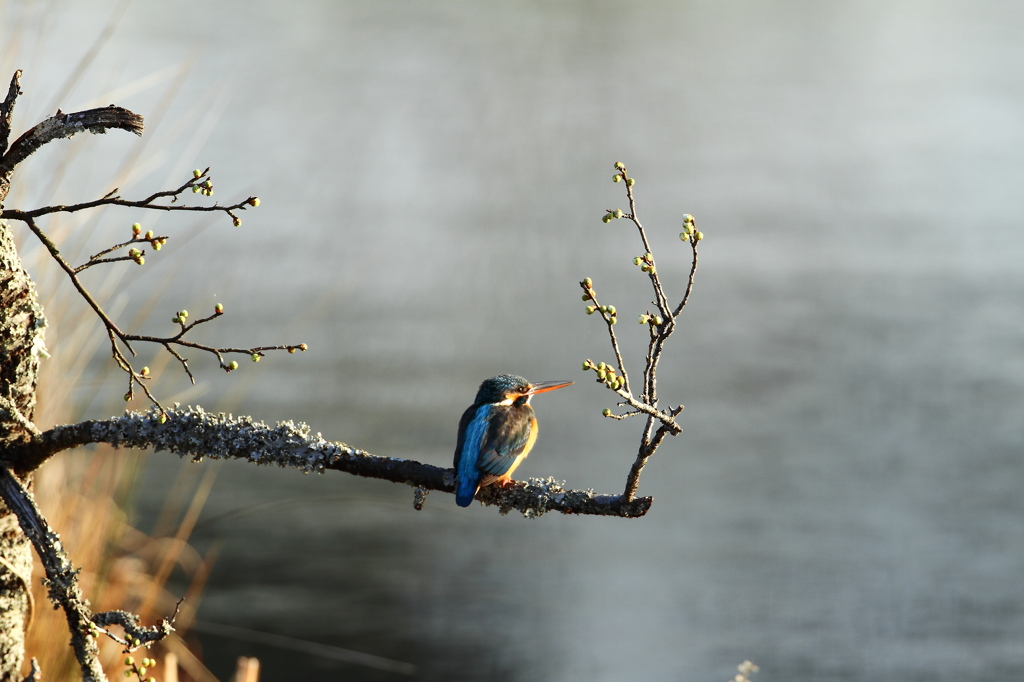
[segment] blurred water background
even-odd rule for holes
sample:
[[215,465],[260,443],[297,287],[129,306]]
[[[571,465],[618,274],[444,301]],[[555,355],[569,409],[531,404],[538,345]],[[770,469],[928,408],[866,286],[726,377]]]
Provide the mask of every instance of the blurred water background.
[[[599,320],[584,316],[576,281],[591,275],[602,298],[618,306],[632,372],[642,369],[643,330],[631,320],[648,306],[649,291],[630,259],[642,250],[624,222],[600,223],[605,208],[624,207],[622,186],[611,183],[613,161],[627,162],[671,299],[682,294],[689,260],[677,236],[682,213],[692,213],[705,234],[695,294],[662,364],[661,398],[686,404],[683,435],[667,442],[647,469],[640,492],[656,498],[646,519],[512,518],[435,493],[417,514],[409,488],[337,475],[311,477],[231,463],[216,467],[217,480],[192,540],[202,549],[222,545],[198,618],[410,661],[421,680],[726,680],[744,658],[758,662],[761,682],[1010,680],[1024,671],[1024,314],[1024,161],[1024,5],[1011,2],[402,2],[396,1],[40,2],[0,1],[5,71],[25,69],[16,131],[52,113],[115,103],[147,116],[147,146],[120,132],[50,145],[23,169],[41,195],[69,203],[105,194],[126,157],[139,161],[121,193],[137,196],[183,181],[193,167],[212,166],[218,200],[260,196],[239,229],[225,221],[108,211],[92,224],[86,252],[106,246],[136,220],[173,239],[114,295],[127,319],[148,306],[148,330],[163,331],[174,310],[204,311],[220,300],[231,314],[203,337],[213,343],[309,343],[306,354],[273,356],[226,377],[207,358],[194,358],[201,389],[192,393],[173,366],[162,371],[159,394],[269,421],[291,419],[376,454],[449,464],[459,417],[483,378],[508,370],[536,380],[581,379],[580,360],[610,358]],[[609,394],[586,381],[538,400],[540,443],[519,472],[607,492],[621,491],[641,425],[602,419]],[[237,654],[259,655],[266,679],[400,680],[393,674],[204,633],[203,652],[214,673],[227,678]],[[150,455],[136,522],[150,528],[171,480],[212,470]],[[116,413],[124,383],[108,376],[81,382],[73,397],[88,403],[81,418]],[[80,146],[76,164],[56,177],[53,166]],[[84,58],[89,68],[64,87]]]

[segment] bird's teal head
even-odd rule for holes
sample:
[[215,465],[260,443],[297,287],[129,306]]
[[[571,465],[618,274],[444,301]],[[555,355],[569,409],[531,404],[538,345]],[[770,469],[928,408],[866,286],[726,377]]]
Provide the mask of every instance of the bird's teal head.
[[492,404],[511,404],[521,400],[523,404],[528,404],[531,397],[536,394],[564,387],[575,383],[570,381],[557,381],[532,384],[523,377],[509,374],[502,374],[483,381],[475,398],[475,405]]

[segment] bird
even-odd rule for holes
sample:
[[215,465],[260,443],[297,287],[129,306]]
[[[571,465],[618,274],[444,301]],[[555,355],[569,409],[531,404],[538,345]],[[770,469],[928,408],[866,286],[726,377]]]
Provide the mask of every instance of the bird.
[[462,507],[469,506],[480,488],[496,482],[505,486],[515,470],[528,455],[536,441],[538,425],[530,400],[534,395],[572,385],[573,381],[554,381],[532,384],[519,375],[503,374],[485,380],[481,383],[474,402],[461,417],[454,460],[457,483],[456,490],[456,503]]

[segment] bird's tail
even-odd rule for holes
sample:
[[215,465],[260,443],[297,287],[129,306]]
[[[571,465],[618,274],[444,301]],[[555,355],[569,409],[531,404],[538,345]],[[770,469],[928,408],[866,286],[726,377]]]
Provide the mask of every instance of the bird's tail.
[[478,484],[471,480],[465,480],[460,477],[457,482],[456,499],[457,505],[461,507],[466,507],[470,505],[474,498],[479,488]]

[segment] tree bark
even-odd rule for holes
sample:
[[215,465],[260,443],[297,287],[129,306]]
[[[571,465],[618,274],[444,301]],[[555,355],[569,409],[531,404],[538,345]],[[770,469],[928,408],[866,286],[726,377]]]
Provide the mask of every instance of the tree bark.
[[[31,423],[36,403],[36,387],[40,357],[44,355],[43,334],[45,323],[32,281],[22,266],[11,234],[6,223],[0,220],[0,450],[28,440],[33,436]],[[31,546],[16,518],[4,504],[0,501],[0,681],[21,680],[20,670],[25,655],[25,636],[30,608],[30,586],[32,566]]]

